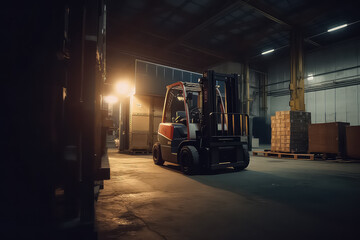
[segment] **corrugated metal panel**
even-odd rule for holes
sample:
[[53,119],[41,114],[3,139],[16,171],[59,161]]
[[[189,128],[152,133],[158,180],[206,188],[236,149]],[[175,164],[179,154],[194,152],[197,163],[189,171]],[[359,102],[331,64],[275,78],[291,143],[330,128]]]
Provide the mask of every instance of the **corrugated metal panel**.
[[276,97],[271,97],[271,102],[270,106],[271,112],[270,110],[271,116],[275,115],[275,112],[278,111],[286,111],[290,110],[289,104],[290,96],[288,95],[284,96]]
[[271,110],[272,102],[272,98],[274,97],[269,97],[271,96],[267,97],[267,104],[266,119],[266,123],[269,124],[271,123],[271,116],[275,115],[271,113],[273,112]]
[[257,95],[256,97],[255,95],[255,99],[254,96],[251,96],[252,99],[253,97],[253,100],[251,104],[251,115],[258,116],[259,116],[260,112],[259,114],[259,95]]
[[325,91],[317,91],[319,92],[315,92],[315,119],[316,123],[324,123],[325,121]]
[[191,82],[197,83],[199,78],[201,78],[201,75],[195,74],[191,74]]
[[339,88],[337,89],[336,90],[336,121],[341,122],[346,122],[346,93],[345,88]]
[[358,107],[355,103],[357,102],[357,86],[350,86],[345,88],[346,96],[346,120],[352,125],[357,125],[358,123]]
[[[334,59],[335,56],[333,55],[333,51],[322,51],[324,52],[319,52],[319,59],[318,64],[316,68],[316,74],[321,74],[333,71],[336,69],[336,65]],[[330,73],[332,74],[328,74],[321,76],[317,77],[320,82],[324,81],[331,80],[335,78],[335,73]]]
[[336,116],[336,112],[335,95],[335,89],[331,89],[329,90],[325,90],[325,99],[326,101],[325,106],[325,110],[326,122],[335,122]]
[[183,81],[187,82],[191,82],[191,77],[189,72],[183,72]]
[[312,123],[316,123],[315,117],[316,113],[315,102],[315,92],[310,92],[305,94],[305,102],[306,112],[311,112],[311,121]]
[[173,69],[169,68],[165,68],[165,84],[166,86],[169,85],[174,82],[173,79]]
[[315,68],[316,64],[313,54],[314,56],[314,52],[311,53],[307,54],[306,54],[304,58],[305,59],[304,63],[305,71],[305,75],[307,75],[309,73],[315,73]]
[[[359,76],[360,72],[360,67],[341,71],[342,69],[359,66],[360,62],[360,41],[355,40],[349,41],[343,44],[337,44],[333,46],[320,49],[316,51],[306,54],[305,59],[305,78],[309,74],[321,74],[321,76],[315,76],[313,80],[309,81],[305,80],[305,84],[317,84],[321,87],[321,82],[326,81],[332,81],[337,79],[341,81],[349,77]],[[313,93],[309,92],[305,94],[306,110],[312,113],[312,119],[313,123],[320,122],[348,121],[352,124],[360,124],[360,85],[350,87],[324,90]],[[268,83],[270,84],[290,79],[289,72],[288,59],[283,59],[272,63],[268,69]],[[276,98],[272,97],[274,100],[269,103],[270,109],[269,114],[274,114],[275,110],[282,110]],[[288,82],[269,86],[268,91],[287,88]],[[332,71],[339,71],[328,74],[325,73]]]
[[166,90],[166,86],[178,81],[192,81],[193,79],[197,79],[201,77],[201,74],[180,69],[173,68],[149,62],[138,60],[136,60],[135,71],[135,82],[136,94],[139,95],[165,96]]
[[182,76],[182,71],[178,70],[174,70],[174,82],[183,81]]
[[[336,70],[340,70],[346,68],[357,66],[357,55],[358,53],[352,48],[354,47],[346,45],[347,46],[344,46],[338,47],[334,49],[335,54],[334,59],[336,62]],[[336,79],[340,78],[349,77],[357,75],[357,69],[349,69],[351,70],[340,71],[335,74]]]
[[[285,81],[290,79],[290,61],[287,60],[289,59],[283,59],[269,66],[268,71],[268,82],[269,84],[281,82]],[[270,91],[275,90],[286,88],[287,88],[289,83],[285,83],[281,83],[268,86]]]

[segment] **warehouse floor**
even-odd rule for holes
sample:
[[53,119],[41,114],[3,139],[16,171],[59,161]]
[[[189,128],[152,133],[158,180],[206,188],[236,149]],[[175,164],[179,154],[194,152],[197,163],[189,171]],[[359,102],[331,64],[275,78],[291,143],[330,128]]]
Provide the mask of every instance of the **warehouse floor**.
[[151,155],[127,155],[117,153],[115,149],[110,149],[111,180],[105,182],[105,187],[102,191],[96,204],[97,224],[99,240],[118,239],[274,239],[358,239],[360,218],[360,163],[341,163],[325,161],[292,160],[258,157],[251,157],[250,165],[246,171],[236,172],[229,169],[212,173],[193,176],[184,176],[176,165],[154,166]]

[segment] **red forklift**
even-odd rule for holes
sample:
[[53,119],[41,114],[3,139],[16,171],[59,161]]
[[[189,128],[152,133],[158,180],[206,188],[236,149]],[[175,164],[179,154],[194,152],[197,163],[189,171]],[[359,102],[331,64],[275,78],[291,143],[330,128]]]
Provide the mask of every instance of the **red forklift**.
[[203,74],[203,77],[199,79],[199,83],[183,82],[177,82],[168,86],[163,110],[162,121],[159,126],[158,133],[158,140],[153,147],[153,160],[156,165],[163,165],[165,161],[173,163],[179,164],[183,173],[189,175],[195,174],[201,169],[209,169],[211,170],[232,167],[236,172],[245,169],[249,164],[249,155],[248,151],[249,137],[249,118],[247,114],[240,113],[240,103],[238,79],[238,74],[220,74],[210,70]]

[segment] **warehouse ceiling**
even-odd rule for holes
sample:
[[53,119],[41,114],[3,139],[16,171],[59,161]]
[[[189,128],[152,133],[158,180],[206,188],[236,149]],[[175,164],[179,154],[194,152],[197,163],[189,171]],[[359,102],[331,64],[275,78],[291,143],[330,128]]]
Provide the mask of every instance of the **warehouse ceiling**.
[[[108,0],[107,9],[108,13],[107,26],[107,61],[109,76],[114,77],[133,68],[134,59],[140,59],[193,71],[201,71],[209,67],[228,61],[246,61],[259,65],[263,62],[277,56],[288,54],[290,34],[292,30],[297,29],[301,31],[305,39],[305,50],[324,47],[334,43],[360,36],[360,28],[359,1],[354,1],[345,0],[341,1],[291,0],[247,0],[242,1],[212,0]],[[346,28],[328,33],[327,29],[344,24],[349,24]],[[262,51],[276,49],[270,56],[261,55]]]

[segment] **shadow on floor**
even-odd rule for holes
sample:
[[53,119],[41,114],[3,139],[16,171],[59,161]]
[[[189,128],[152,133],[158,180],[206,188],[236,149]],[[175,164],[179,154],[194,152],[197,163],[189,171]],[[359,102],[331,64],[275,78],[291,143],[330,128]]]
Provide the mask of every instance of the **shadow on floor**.
[[264,199],[268,201],[274,201],[288,206],[302,212],[322,218],[324,221],[339,222],[339,225],[356,227],[359,221],[357,216],[360,216],[360,185],[359,180],[351,177],[343,176],[335,176],[317,173],[306,173],[293,174],[288,177],[250,170],[246,170],[239,172],[235,172],[228,174],[219,174],[188,176],[192,179],[207,185],[213,187],[229,191],[244,196],[252,196],[254,200],[259,199]]

